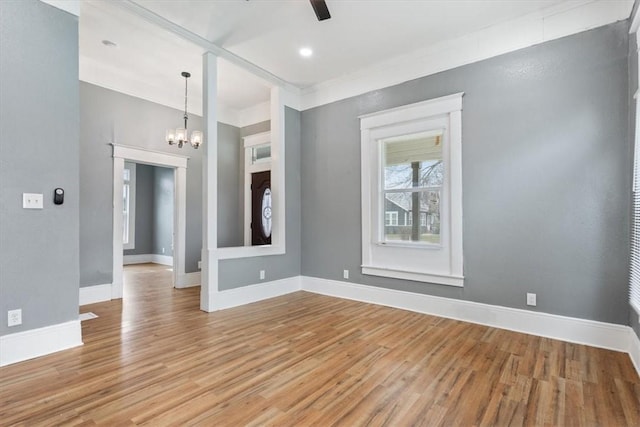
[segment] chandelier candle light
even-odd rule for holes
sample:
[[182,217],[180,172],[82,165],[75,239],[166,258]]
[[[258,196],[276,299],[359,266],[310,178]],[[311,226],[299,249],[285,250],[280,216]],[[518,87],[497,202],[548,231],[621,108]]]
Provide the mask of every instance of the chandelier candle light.
[[185,100],[184,123],[184,128],[170,129],[166,130],[166,141],[171,145],[177,144],[179,148],[183,147],[184,143],[189,142],[193,148],[197,149],[203,143],[203,133],[196,130],[192,131],[190,140],[189,138],[187,126],[188,117],[187,110],[187,80],[192,75],[188,72],[182,72],[181,74],[185,79]]

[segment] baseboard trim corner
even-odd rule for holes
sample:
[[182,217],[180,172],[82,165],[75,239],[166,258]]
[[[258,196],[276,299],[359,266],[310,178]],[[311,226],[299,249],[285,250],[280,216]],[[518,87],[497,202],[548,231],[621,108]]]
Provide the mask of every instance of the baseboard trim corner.
[[629,345],[628,352],[631,360],[639,376],[640,376],[640,338],[636,334],[634,330],[629,326]]
[[156,254],[139,254],[135,255],[123,255],[123,265],[128,265],[148,263],[152,263],[170,266],[173,266],[173,257],[171,256]]
[[83,345],[80,319],[68,322],[6,335],[0,337],[0,366],[4,366],[46,355],[60,351]]
[[201,272],[192,272],[190,273],[182,274],[178,274],[175,286],[177,288],[185,288],[197,286],[200,286],[201,282]]
[[216,309],[219,310],[236,307],[292,293],[301,290],[301,284],[302,280],[301,275],[257,284],[221,291],[216,294]]
[[79,288],[79,304],[80,306],[102,302],[111,300],[112,292],[112,284],[103,284],[101,285],[95,285],[84,287]]
[[534,335],[623,352],[629,352],[629,327],[620,325],[512,308],[414,293],[326,279],[302,276],[302,290],[320,294],[402,309],[442,317]]

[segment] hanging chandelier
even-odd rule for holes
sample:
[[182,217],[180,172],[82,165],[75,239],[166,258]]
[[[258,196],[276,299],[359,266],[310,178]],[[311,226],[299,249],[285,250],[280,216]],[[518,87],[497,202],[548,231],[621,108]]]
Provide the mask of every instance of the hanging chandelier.
[[187,80],[192,75],[188,72],[182,72],[181,74],[185,79],[185,97],[184,124],[184,128],[170,129],[166,130],[166,142],[170,145],[177,145],[181,149],[185,143],[190,143],[193,148],[197,149],[203,143],[203,132],[195,130],[191,132],[191,137],[189,138],[187,123],[188,119],[187,108]]

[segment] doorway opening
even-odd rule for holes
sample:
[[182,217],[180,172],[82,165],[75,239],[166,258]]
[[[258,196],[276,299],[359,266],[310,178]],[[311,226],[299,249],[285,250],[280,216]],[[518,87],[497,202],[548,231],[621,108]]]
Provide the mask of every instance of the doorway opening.
[[[144,280],[144,273],[152,274],[158,271],[147,267],[160,266],[172,273],[173,269],[174,239],[173,221],[175,208],[175,184],[173,168],[164,167],[125,161],[123,176],[123,235],[124,295],[127,295],[127,287],[146,282],[152,280]],[[129,280],[134,272],[135,280]],[[136,268],[126,266],[137,266]]]
[[[127,146],[113,144],[114,171],[113,176],[113,268],[112,299],[123,298],[123,288],[125,256],[125,247],[131,246],[127,243],[133,238],[137,247],[151,253],[140,254],[130,253],[129,261],[150,261],[160,264],[167,264],[172,271],[172,287],[181,287],[186,283],[185,276],[186,204],[186,170],[188,157],[159,152]],[[125,163],[136,164],[136,182],[141,179],[141,172],[148,167],[158,167],[158,169],[147,169],[158,176],[158,202],[164,206],[164,214],[155,216],[159,223],[165,224],[162,236],[152,241],[152,245],[142,249],[140,238],[142,222],[130,221],[134,210],[136,218],[141,215],[142,204],[136,203],[134,209],[131,209],[133,198],[131,190],[132,172],[126,173]],[[125,209],[127,190],[125,178],[129,176],[129,208]],[[149,197],[149,193],[143,194],[140,189],[136,189],[134,198]],[[129,225],[125,227],[124,220],[129,220]],[[129,237],[124,235],[128,229]],[[134,233],[132,238],[132,228]]]
[[245,219],[244,236],[244,246],[263,246],[272,244],[272,219],[271,160],[271,132],[264,132],[244,137],[244,167],[245,171],[244,184],[244,215]]

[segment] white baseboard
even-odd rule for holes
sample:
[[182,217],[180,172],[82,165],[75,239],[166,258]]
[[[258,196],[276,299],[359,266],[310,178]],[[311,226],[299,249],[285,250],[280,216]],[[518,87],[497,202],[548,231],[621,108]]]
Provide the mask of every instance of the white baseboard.
[[0,366],[7,365],[42,356],[59,351],[64,350],[82,345],[81,326],[80,319],[60,324],[15,333],[3,336],[0,336]]
[[137,255],[123,255],[123,264],[126,265],[138,264],[147,263],[153,263],[170,266],[173,266],[173,257],[164,255],[154,254],[141,254]]
[[625,326],[505,307],[394,290],[325,279],[302,276],[302,290],[326,295],[397,308],[519,332],[624,352],[629,352],[629,327]]
[[295,276],[293,277],[267,282],[219,292],[215,294],[215,305],[217,310],[235,307],[263,300],[280,296],[301,290],[301,276]]
[[111,301],[112,288],[112,284],[101,284],[103,285],[98,285],[83,287],[79,288],[79,306],[90,304],[107,301]]
[[640,340],[636,334],[633,329],[629,328],[629,345],[628,352],[632,362],[639,376],[640,376]]
[[175,286],[177,288],[185,288],[189,287],[200,286],[201,280],[201,272],[194,272],[178,275],[177,280]]

